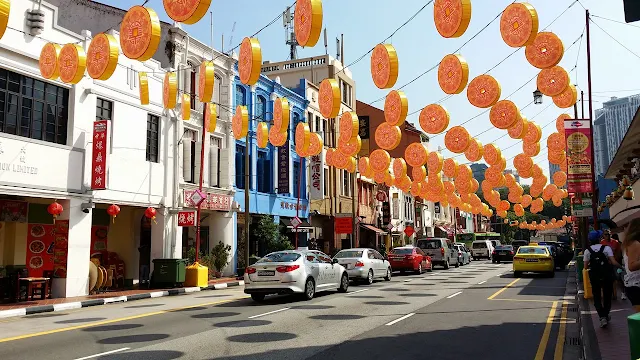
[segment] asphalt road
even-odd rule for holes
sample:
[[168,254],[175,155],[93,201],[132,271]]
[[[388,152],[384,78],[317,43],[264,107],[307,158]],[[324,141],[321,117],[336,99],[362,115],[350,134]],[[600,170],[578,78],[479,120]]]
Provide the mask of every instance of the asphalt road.
[[562,359],[564,340],[562,314],[567,272],[558,272],[555,278],[529,277],[515,280],[511,274],[511,265],[477,261],[457,269],[439,270],[421,275],[394,276],[391,282],[377,282],[371,286],[351,286],[347,294],[325,293],[308,302],[285,296],[268,299],[264,304],[256,304],[237,288],[153,299],[10,319],[0,322],[0,360],[22,359],[235,359],[425,359]]

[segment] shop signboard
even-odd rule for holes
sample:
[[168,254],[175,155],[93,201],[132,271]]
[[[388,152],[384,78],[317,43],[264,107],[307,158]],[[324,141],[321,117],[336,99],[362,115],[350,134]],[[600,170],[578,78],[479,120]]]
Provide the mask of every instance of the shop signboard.
[[58,220],[55,224],[55,232],[53,260],[53,276],[57,278],[67,278],[68,239],[69,227],[69,220]]
[[593,216],[592,199],[589,197],[575,197],[571,199],[572,213],[573,217],[589,217]]
[[359,124],[359,130],[358,134],[361,139],[361,148],[359,154],[361,156],[368,156],[370,153],[370,131],[369,126],[370,120],[369,116],[358,116]]
[[570,119],[564,122],[567,151],[566,157],[567,161],[567,188],[569,192],[578,193],[588,193],[593,192],[592,184],[593,174],[592,176],[593,166],[591,162],[591,151],[593,151],[590,127],[591,125],[590,120]]
[[384,202],[382,202],[382,219],[383,225],[389,224],[391,221],[391,209],[389,200]]
[[107,159],[108,122],[107,120],[96,120],[93,124],[93,136],[92,157],[91,180],[91,189],[97,190],[106,189],[107,175],[108,170]]
[[28,224],[27,238],[26,261],[28,273],[30,277],[43,277],[45,271],[53,271],[54,265],[54,260],[53,256],[54,252],[54,248],[55,232],[53,224]]
[[26,223],[28,214],[28,202],[23,201],[11,200],[0,200],[0,222],[13,222]]
[[324,199],[324,165],[325,149],[319,154],[311,157],[310,166],[310,199],[313,200]]
[[278,167],[277,165],[278,173],[278,188],[277,194],[285,194],[290,193],[289,178],[290,149],[289,144],[289,140],[287,140],[283,146],[278,147]]
[[195,222],[196,216],[194,211],[179,211],[178,214],[178,226],[183,227],[188,227],[195,226]]
[[336,217],[335,220],[335,230],[336,234],[352,234],[352,218],[350,217]]
[[[204,199],[201,205],[201,209],[206,210],[222,211],[226,212],[231,210],[232,197],[228,195],[212,193],[203,193]],[[184,190],[183,196],[184,202],[184,207],[193,208],[197,208],[197,206],[194,202],[194,194],[199,190]]]
[[411,237],[415,232],[414,227],[409,225],[405,227],[404,232],[407,237]]

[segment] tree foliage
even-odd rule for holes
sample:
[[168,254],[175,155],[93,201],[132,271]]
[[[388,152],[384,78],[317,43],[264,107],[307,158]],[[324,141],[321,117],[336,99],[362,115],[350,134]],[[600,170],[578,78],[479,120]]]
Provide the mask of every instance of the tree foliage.
[[265,254],[276,251],[289,250],[294,249],[288,238],[282,234],[280,225],[274,222],[273,216],[267,215],[261,215],[257,221],[252,222],[251,227],[250,240],[253,242],[257,242],[264,245]]

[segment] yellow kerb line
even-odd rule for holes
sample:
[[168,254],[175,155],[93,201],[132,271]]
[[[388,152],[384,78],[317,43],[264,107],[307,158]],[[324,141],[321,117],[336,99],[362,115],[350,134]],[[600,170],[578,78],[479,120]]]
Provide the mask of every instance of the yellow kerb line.
[[496,292],[488,298],[488,300],[492,300],[510,287],[520,280],[520,278],[517,278],[507,285],[501,289]]
[[557,302],[554,302],[549,313],[544,331],[534,360],[543,360],[547,346],[550,335],[551,330],[557,306]]
[[555,348],[554,360],[563,360],[563,354],[565,338],[566,326],[567,321],[566,321],[568,306],[568,302],[564,300],[562,307],[558,336]]
[[245,297],[241,297],[194,305],[147,313],[143,314],[120,318],[96,322],[80,325],[39,332],[12,337],[0,339],[0,343],[8,342],[18,340],[35,337],[69,331],[86,328],[114,323],[136,319],[157,315],[174,312],[182,310],[204,306],[208,306],[221,304],[248,298],[246,295]]

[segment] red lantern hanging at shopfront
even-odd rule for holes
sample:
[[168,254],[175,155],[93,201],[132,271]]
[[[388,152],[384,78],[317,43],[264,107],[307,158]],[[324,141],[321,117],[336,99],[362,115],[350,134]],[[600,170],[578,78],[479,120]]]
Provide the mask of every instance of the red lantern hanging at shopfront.
[[115,219],[120,212],[121,210],[119,206],[114,204],[112,204],[107,209],[107,213],[112,217],[112,221],[114,224],[115,220]]
[[158,223],[155,221],[156,215],[157,212],[155,208],[149,207],[145,210],[144,216],[148,218],[152,220],[156,224]]
[[53,216],[54,224],[56,219],[63,211],[64,210],[62,205],[57,202],[57,200],[50,204],[47,209],[48,213],[52,215]]

